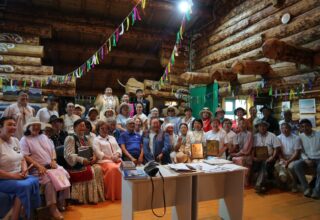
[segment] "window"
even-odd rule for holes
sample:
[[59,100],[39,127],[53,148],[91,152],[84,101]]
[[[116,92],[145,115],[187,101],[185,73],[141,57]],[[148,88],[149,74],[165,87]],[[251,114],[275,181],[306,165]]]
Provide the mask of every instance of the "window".
[[245,109],[247,108],[247,101],[244,99],[225,99],[225,112],[226,110],[225,118],[228,118],[232,120],[236,119],[236,116],[234,114],[234,110],[239,107],[241,107]]

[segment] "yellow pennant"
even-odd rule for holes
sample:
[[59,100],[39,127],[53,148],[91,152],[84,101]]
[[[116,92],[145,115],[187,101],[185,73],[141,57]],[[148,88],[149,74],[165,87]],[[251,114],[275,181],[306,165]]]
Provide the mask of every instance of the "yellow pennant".
[[128,31],[130,26],[130,22],[129,17],[126,18],[127,26],[126,31]]
[[142,4],[141,5],[142,9],[144,9],[146,5],[146,0],[142,0]]

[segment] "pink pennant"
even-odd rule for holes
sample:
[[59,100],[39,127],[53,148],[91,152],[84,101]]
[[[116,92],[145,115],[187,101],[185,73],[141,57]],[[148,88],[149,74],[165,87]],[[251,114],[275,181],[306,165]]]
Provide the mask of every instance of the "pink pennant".
[[120,41],[119,40],[119,28],[117,28],[116,31],[116,42]]
[[134,10],[134,14],[135,20],[139,20],[140,22],[141,18],[138,10],[135,6]]

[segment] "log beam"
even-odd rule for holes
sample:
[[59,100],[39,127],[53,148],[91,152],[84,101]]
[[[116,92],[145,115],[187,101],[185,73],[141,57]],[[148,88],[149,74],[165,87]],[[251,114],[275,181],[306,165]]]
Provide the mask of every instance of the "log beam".
[[315,56],[315,52],[312,50],[305,48],[295,46],[284,42],[277,39],[269,39],[263,44],[262,49],[264,56],[268,58],[283,61],[298,63],[303,64],[310,66],[313,66],[313,57]]
[[[68,16],[58,15],[50,17],[41,16],[38,11],[32,10],[31,11],[27,10],[23,13],[10,13],[6,10],[3,18],[7,20],[2,23],[6,23],[2,26],[11,26],[15,27],[13,31],[17,31],[31,34],[28,29],[24,28],[24,25],[18,25],[21,23],[26,22],[34,24],[35,30],[37,26],[42,26],[51,27],[53,31],[74,32],[90,34],[100,35],[103,39],[114,32],[114,24],[108,23],[103,20],[86,19],[80,18],[78,22],[77,17],[72,17]],[[135,27],[135,28],[125,33],[123,36],[124,39],[151,40],[154,41],[171,41],[176,38],[173,32],[163,32],[156,29],[148,29],[146,32],[146,29]],[[8,28],[10,30],[12,30],[12,27]],[[34,31],[33,33],[39,33]],[[29,29],[33,28],[31,26]],[[46,35],[40,36],[43,37]]]
[[[49,78],[46,76],[39,76],[29,75],[11,74],[6,74],[0,73],[0,77],[10,80],[22,81],[26,80],[26,86],[30,86],[31,85],[30,82],[31,80],[35,82],[43,81],[44,79],[45,81]],[[76,82],[77,81],[73,80],[67,82],[59,83],[58,81],[52,80],[49,85],[43,85],[44,88],[50,88],[54,87],[63,88],[76,88]]]
[[236,74],[247,75],[253,75],[258,74],[262,75],[269,74],[270,70],[271,72],[270,64],[267,62],[259,61],[247,60],[243,60],[241,61],[237,61],[233,63],[232,68],[232,72]]
[[144,90],[145,95],[147,96],[149,95],[157,97],[169,99],[174,99],[174,100],[178,99],[174,96],[174,93],[165,91],[161,91],[153,90],[145,89],[147,90]]
[[13,65],[0,65],[0,72],[3,74],[13,74],[32,75],[52,75],[53,73],[53,67],[51,66],[31,66]]
[[0,64],[6,64],[23,65],[36,66],[40,66],[41,64],[41,58],[34,57],[20,56],[2,55],[0,55]]
[[[169,85],[165,85],[161,86],[161,92],[162,90],[165,91],[172,91],[172,89],[174,90],[183,89],[187,90],[190,89],[186,86],[182,86],[171,84]],[[157,84],[159,84],[159,82],[158,81],[148,80],[144,80],[144,88],[153,89],[153,86]]]
[[23,35],[15,33],[0,33],[0,42],[12,43],[19,44],[35,45],[39,45],[40,44],[40,40],[39,37],[27,35]]
[[218,69],[208,73],[190,72],[186,72],[180,75],[180,80],[188,84],[209,84],[214,82],[215,81],[220,81],[224,80],[229,81],[233,81],[237,79],[237,75],[233,73],[230,69]]
[[0,43],[0,54],[8,55],[27,56],[34,57],[38,57],[42,58],[44,55],[44,50],[43,46],[38,46],[21,44],[5,43]]

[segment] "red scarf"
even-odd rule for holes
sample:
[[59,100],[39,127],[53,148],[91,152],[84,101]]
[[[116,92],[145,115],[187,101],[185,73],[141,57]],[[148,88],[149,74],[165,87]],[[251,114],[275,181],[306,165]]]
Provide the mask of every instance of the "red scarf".
[[204,132],[207,132],[211,130],[212,129],[211,122],[210,118],[206,119],[204,119],[202,120],[203,124],[203,128]]

